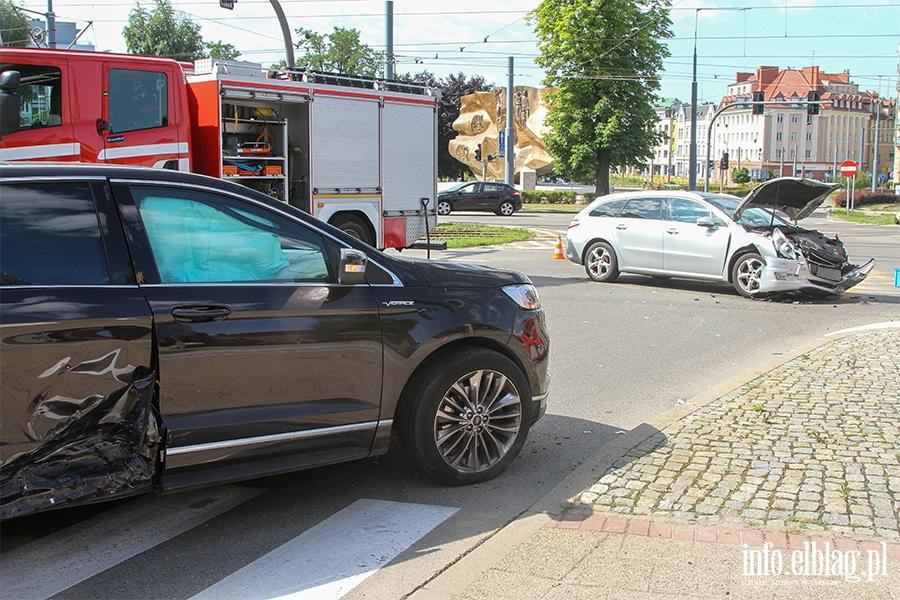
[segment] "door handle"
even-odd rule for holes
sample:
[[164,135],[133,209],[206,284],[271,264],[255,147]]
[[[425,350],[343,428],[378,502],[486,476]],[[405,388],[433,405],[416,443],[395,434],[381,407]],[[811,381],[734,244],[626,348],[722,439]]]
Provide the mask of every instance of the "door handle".
[[177,322],[206,322],[225,319],[231,314],[232,310],[229,306],[183,306],[173,308],[171,313]]
[[667,233],[672,234],[678,234],[679,232],[679,230],[674,228],[669,228],[671,229],[667,230]]
[[618,224],[615,228],[619,230],[623,230],[627,229],[627,226],[623,224]]

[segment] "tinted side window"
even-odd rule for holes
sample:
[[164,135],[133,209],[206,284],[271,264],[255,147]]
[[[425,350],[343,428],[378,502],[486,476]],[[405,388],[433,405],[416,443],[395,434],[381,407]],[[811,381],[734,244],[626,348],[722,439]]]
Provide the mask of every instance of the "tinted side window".
[[333,282],[324,240],[319,234],[281,216],[226,196],[186,189],[149,186],[134,186],[132,190],[146,231],[162,283],[296,282]]
[[661,219],[662,199],[658,198],[636,198],[628,201],[620,216],[623,217],[647,219]]
[[167,75],[161,72],[120,69],[110,69],[109,74],[109,96],[108,101],[109,111],[109,133],[117,133],[168,126],[168,86]]
[[627,200],[612,200],[599,205],[588,214],[593,217],[597,217],[616,216],[625,204]]
[[88,183],[74,182],[4,184],[0,194],[0,285],[98,285],[109,284],[109,277],[98,218]]

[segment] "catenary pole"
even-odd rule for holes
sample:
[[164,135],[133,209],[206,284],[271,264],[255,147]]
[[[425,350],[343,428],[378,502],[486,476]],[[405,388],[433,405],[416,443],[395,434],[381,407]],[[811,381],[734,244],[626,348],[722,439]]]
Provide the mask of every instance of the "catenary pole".
[[515,137],[514,124],[515,120],[514,103],[514,57],[508,57],[508,79],[506,103],[505,157],[505,182],[511,186],[514,182],[514,151]]

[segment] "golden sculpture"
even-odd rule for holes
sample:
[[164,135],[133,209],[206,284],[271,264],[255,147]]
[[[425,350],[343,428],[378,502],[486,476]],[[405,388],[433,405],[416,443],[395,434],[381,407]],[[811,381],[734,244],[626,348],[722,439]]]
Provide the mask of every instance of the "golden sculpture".
[[[449,152],[458,160],[469,166],[476,178],[481,179],[483,171],[482,163],[475,159],[475,150],[479,143],[482,147],[482,159],[486,160],[490,154],[498,159],[487,164],[487,180],[502,180],[505,175],[505,161],[499,155],[499,132],[506,130],[506,88],[496,88],[490,92],[477,92],[461,97],[460,114],[452,126],[460,134],[449,142]],[[548,109],[544,96],[555,88],[540,89],[518,85],[514,89],[515,174],[516,178],[523,169],[534,169],[539,175],[552,171],[552,160],[543,143],[544,121]]]

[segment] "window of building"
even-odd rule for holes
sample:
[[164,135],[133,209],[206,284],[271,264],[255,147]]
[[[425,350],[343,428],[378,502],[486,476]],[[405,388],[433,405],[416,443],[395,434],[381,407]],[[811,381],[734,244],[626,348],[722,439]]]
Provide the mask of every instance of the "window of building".
[[778,114],[776,118],[777,123],[783,123],[783,114]]
[[811,157],[811,150],[806,150],[805,157],[808,159],[812,158]]
[[794,124],[798,123],[798,115],[791,115],[791,123],[795,123]]
[[813,134],[810,132],[807,133],[807,137],[806,139],[811,142],[813,139]]
[[796,132],[792,132],[791,135],[791,141],[797,141],[798,137],[798,136]]
[[776,135],[776,140],[778,141],[782,141],[783,139],[783,132],[777,132]]

